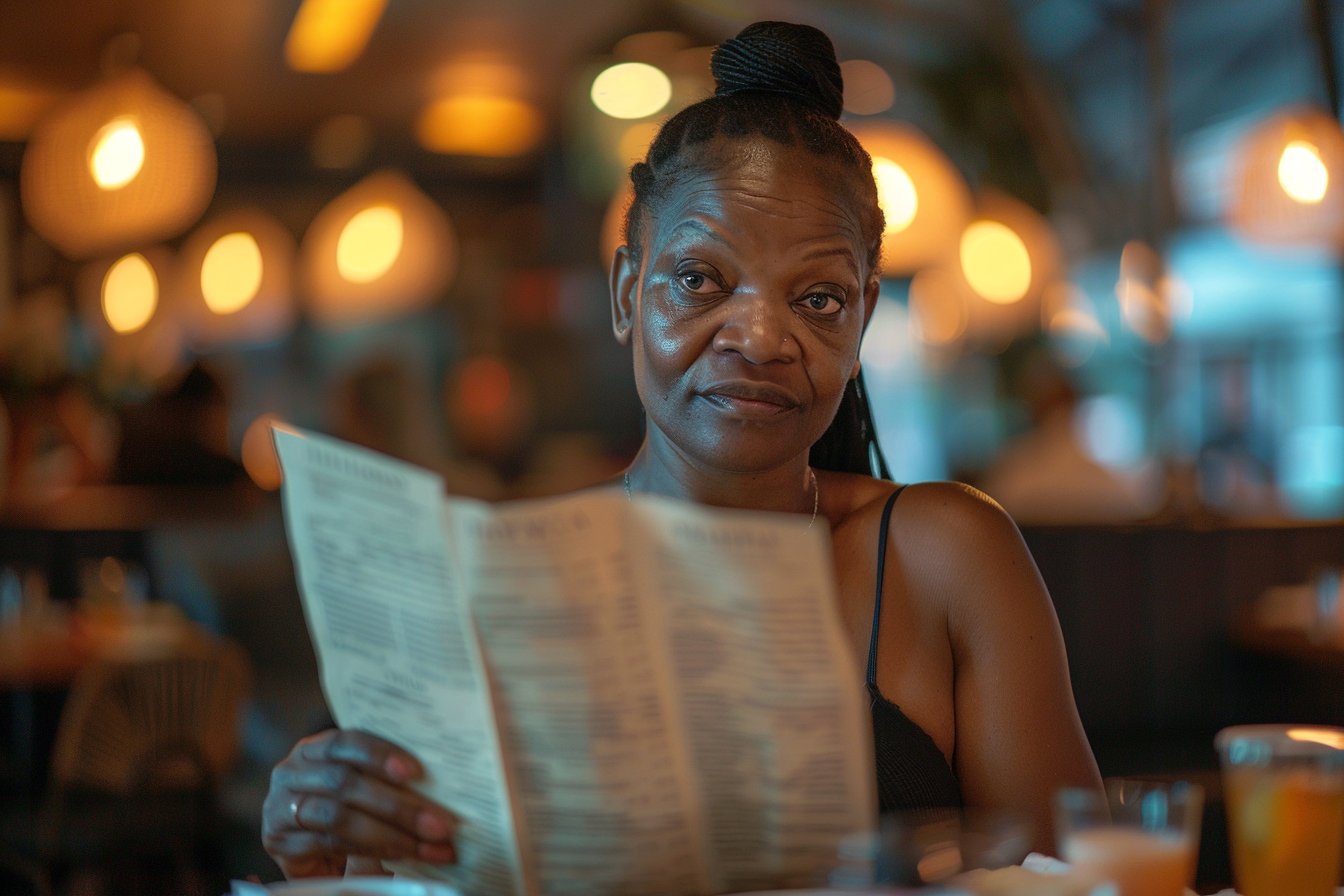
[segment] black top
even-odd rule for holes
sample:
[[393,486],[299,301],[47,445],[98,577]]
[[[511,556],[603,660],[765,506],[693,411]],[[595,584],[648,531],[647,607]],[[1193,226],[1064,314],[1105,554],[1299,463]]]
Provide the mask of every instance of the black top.
[[929,735],[906,715],[898,706],[882,696],[876,682],[878,638],[890,515],[904,485],[891,494],[884,508],[880,528],[876,593],[866,679],[870,695],[875,748],[876,770],[880,812],[962,806],[962,797],[958,781],[941,750]]

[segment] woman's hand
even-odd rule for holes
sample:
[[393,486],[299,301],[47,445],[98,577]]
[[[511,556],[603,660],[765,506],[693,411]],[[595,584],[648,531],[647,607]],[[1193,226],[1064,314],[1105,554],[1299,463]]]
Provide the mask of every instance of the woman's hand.
[[374,735],[352,730],[330,730],[298,742],[289,755],[275,767],[263,809],[263,846],[288,878],[342,875],[349,857],[364,857],[382,860],[413,859],[444,865],[457,861],[452,839],[457,823],[452,813],[408,787],[409,782],[423,777],[423,767],[412,754]]

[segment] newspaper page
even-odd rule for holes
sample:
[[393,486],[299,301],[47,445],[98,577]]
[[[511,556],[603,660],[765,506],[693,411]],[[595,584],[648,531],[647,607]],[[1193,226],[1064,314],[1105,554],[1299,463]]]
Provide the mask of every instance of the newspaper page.
[[420,469],[318,434],[287,432],[276,428],[275,440],[283,472],[283,496],[288,538],[329,707],[340,726],[366,730],[405,747],[422,760],[428,774],[422,790],[463,819],[456,841],[458,865],[437,867],[415,863],[401,870],[448,881],[472,896],[517,896],[528,893],[488,684],[460,574],[462,564],[445,538],[443,491],[439,477]]

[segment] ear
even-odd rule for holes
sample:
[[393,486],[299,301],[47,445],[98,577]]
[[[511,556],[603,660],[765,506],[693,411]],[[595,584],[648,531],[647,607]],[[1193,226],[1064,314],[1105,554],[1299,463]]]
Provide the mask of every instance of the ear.
[[623,245],[618,247],[613,257],[609,277],[609,286],[612,305],[613,332],[618,343],[629,346],[636,316],[637,292],[639,273],[639,266],[632,257],[627,246]]
[[[863,297],[864,306],[863,329],[865,333],[874,312],[879,295],[881,286],[879,278],[873,277],[866,284]],[[858,377],[860,370],[860,359],[856,356],[851,373],[850,380]]]

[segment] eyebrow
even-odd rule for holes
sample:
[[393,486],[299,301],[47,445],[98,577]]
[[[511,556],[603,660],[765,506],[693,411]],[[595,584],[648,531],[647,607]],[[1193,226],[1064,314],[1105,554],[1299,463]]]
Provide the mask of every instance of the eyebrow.
[[719,243],[727,245],[728,241],[721,235],[704,223],[694,218],[688,218],[680,222],[673,230],[669,237],[675,237],[682,231],[688,229],[696,231],[709,238]]

